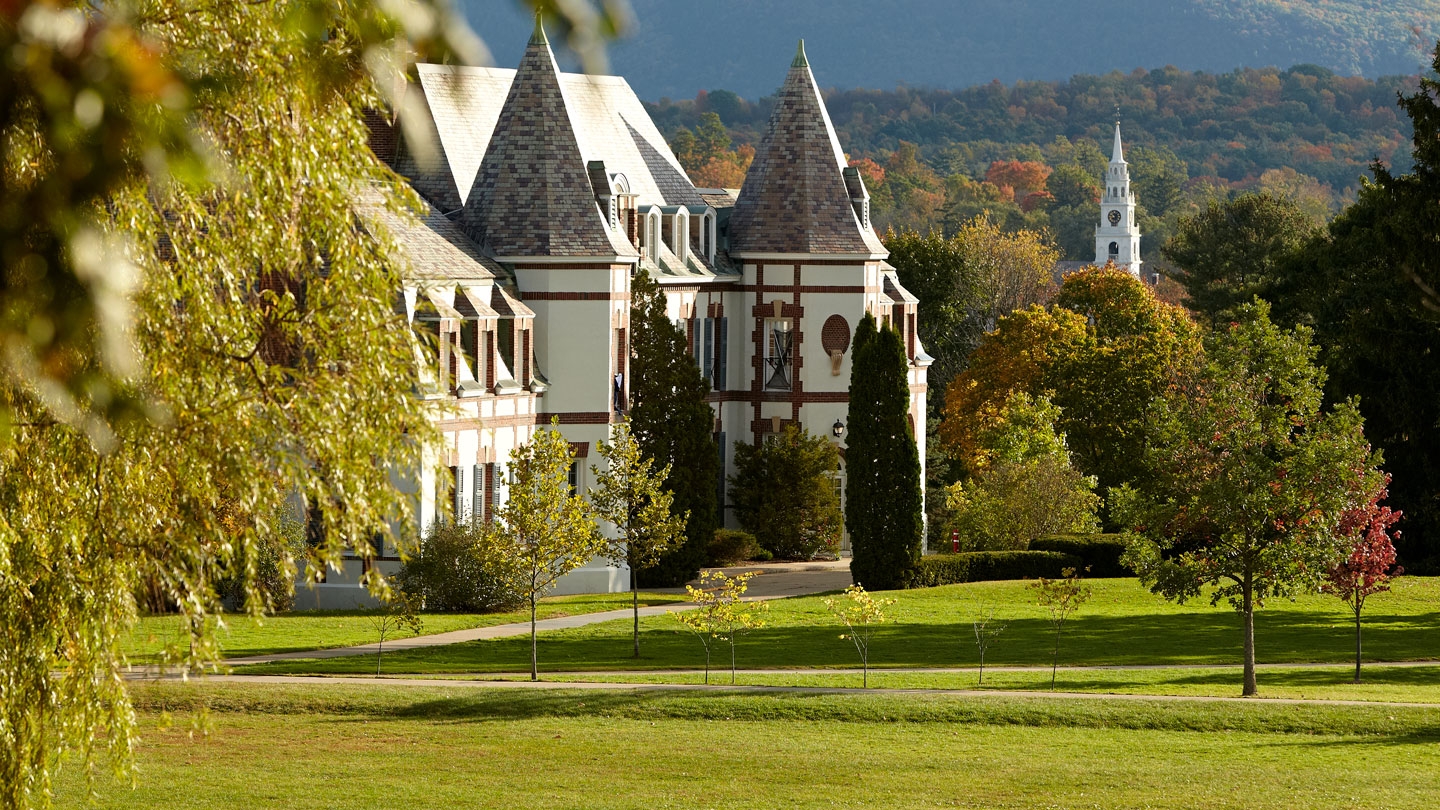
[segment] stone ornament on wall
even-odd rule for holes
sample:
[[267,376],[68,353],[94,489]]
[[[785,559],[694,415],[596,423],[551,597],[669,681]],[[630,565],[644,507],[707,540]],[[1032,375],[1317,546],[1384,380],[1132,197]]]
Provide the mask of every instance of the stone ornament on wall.
[[844,317],[838,314],[833,314],[824,323],[821,334],[821,345],[831,359],[832,371],[832,376],[839,376],[841,372],[841,364],[844,352],[848,349],[851,337],[850,327]]

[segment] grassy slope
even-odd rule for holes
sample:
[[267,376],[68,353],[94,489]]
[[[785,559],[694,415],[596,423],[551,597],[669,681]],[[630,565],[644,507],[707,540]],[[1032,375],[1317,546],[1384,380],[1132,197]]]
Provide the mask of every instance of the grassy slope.
[[[634,695],[597,693],[366,689],[339,686],[205,688],[170,684],[140,688],[138,699],[146,714],[138,791],[102,782],[99,807],[428,807],[623,808],[758,806],[809,807],[973,807],[1326,808],[1427,806],[1440,788],[1440,710],[1050,701],[1003,698],[976,700],[907,696]],[[184,710],[208,703],[215,731],[192,740],[184,724],[162,730],[154,720],[157,709]],[[84,784],[72,770],[59,781],[57,807],[81,806]]]
[[[225,656],[232,657],[298,650],[331,648],[374,643],[378,634],[365,611],[327,611],[286,613],[258,622],[247,616],[232,616],[219,637]],[[123,650],[133,661],[142,662],[156,658],[167,645],[186,644],[183,621],[179,616],[142,617]],[[538,608],[538,617],[542,619],[628,608],[631,604],[630,593],[549,597]],[[529,622],[528,610],[486,614],[422,614],[423,623],[422,634],[432,634],[518,622]],[[641,593],[641,606],[684,602],[686,597],[667,594]],[[389,638],[405,638],[412,635],[402,630]]]
[[[1049,665],[1053,637],[1051,627],[1023,582],[979,583],[889,594],[900,600],[887,611],[892,622],[878,629],[872,645],[872,667],[969,666],[978,661],[969,621],[993,608],[997,618],[1010,623],[988,653],[987,664]],[[1098,580],[1091,583],[1096,594],[1064,628],[1061,663],[1104,665],[1159,664],[1233,664],[1239,660],[1240,622],[1228,606],[1212,607],[1203,602],[1177,606],[1149,593],[1134,580]],[[642,658],[630,658],[628,622],[618,621],[541,635],[539,656],[542,671],[697,668],[704,664],[700,644],[669,617],[642,619]],[[819,597],[772,601],[766,627],[741,638],[737,657],[740,668],[851,667],[859,664],[851,645],[838,638],[840,631]],[[1257,616],[1257,659],[1263,662],[1342,662],[1353,658],[1353,632],[1340,602],[1330,597],[1313,596],[1271,603]],[[1393,592],[1372,597],[1366,615],[1366,658],[1388,661],[1440,658],[1440,579],[1401,578]],[[462,644],[385,656],[384,669],[389,673],[513,672],[528,669],[528,638]],[[333,659],[270,665],[256,671],[336,673],[373,671],[373,661]]]

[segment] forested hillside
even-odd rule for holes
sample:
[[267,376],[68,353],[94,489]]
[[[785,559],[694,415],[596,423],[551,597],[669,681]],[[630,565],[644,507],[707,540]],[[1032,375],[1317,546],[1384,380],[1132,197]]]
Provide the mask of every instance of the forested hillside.
[[[1219,74],[1164,68],[1095,76],[1081,74],[1060,82],[991,83],[954,91],[913,89],[832,91],[826,95],[829,111],[845,149],[867,176],[878,222],[921,229],[939,225],[951,230],[983,209],[1010,225],[1049,229],[1068,259],[1091,258],[1098,189],[1118,108],[1141,210],[1147,259],[1154,258],[1180,216],[1235,191],[1260,188],[1295,198],[1319,222],[1352,197],[1371,160],[1379,159],[1401,171],[1409,170],[1411,125],[1396,107],[1397,92],[1413,89],[1415,77],[1365,78],[1339,75],[1312,64],[1283,70],[1246,68]],[[770,111],[769,98],[751,102],[721,89],[680,102],[665,100],[648,106],[693,175],[705,165],[732,167],[726,175],[699,171],[697,182],[734,183],[736,162],[743,162],[743,145],[757,141]]]
[[[783,77],[797,38],[805,37],[818,80],[824,87],[889,89],[899,86],[958,88],[992,81],[1059,80],[1077,73],[1103,73],[1172,64],[1185,70],[1228,71],[1238,67],[1316,63],[1345,75],[1374,76],[1415,73],[1440,30],[1440,0],[1112,0],[1086,4],[1071,0],[886,0],[728,0],[718,3],[630,0],[634,21],[626,36],[610,44],[612,70],[625,77],[643,98],[691,98],[698,89],[726,88],[752,99],[774,92]],[[532,22],[513,0],[462,0],[469,20],[492,48],[498,65],[512,66],[518,60]]]

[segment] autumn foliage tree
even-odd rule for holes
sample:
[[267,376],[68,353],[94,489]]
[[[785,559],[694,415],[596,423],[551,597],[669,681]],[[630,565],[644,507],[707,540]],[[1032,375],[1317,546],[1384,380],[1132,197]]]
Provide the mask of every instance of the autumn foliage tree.
[[[1355,683],[1361,683],[1362,647],[1361,615],[1368,595],[1389,591],[1391,578],[1402,573],[1396,565],[1396,551],[1391,538],[1391,527],[1401,519],[1401,513],[1379,504],[1387,495],[1387,487],[1380,487],[1362,504],[1346,510],[1339,522],[1339,534],[1351,539],[1352,544],[1347,555],[1330,569],[1321,590],[1342,600],[1353,612],[1355,624]],[[1383,479],[1388,487],[1388,475]]]
[[1174,386],[1152,409],[1146,460],[1148,475],[1139,488],[1127,486],[1111,491],[1112,515],[1134,535],[1124,560],[1154,592],[1181,603],[1205,595],[1212,604],[1227,600],[1241,615],[1243,622],[1243,695],[1256,695],[1254,613],[1269,599],[1318,590],[1325,573],[1352,548],[1340,525],[1357,505],[1357,493],[1378,490],[1383,480],[1363,433],[1363,422],[1352,400],[1322,411],[1323,368],[1317,366],[1307,330],[1283,331],[1270,322],[1268,305],[1259,300],[1238,310],[1239,321],[1208,339],[1205,363]]

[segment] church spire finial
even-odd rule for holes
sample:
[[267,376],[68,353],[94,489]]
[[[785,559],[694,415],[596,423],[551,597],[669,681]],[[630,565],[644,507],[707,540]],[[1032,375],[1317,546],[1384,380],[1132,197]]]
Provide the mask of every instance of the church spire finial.
[[544,27],[543,20],[543,16],[538,10],[535,14],[534,29],[528,44],[539,44],[548,45],[548,39]]
[[797,47],[797,51],[791,66],[792,68],[801,67],[808,67],[808,60],[805,51],[803,38],[800,38]]

